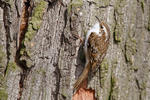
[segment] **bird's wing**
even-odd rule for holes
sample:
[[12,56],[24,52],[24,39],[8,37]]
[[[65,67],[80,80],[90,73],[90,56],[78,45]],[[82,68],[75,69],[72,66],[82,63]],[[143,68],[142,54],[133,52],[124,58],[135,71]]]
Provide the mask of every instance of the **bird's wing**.
[[108,43],[110,42],[106,41],[105,42],[105,38],[106,38],[104,34],[101,35],[103,36],[98,36],[96,33],[92,32],[90,36],[89,36],[87,49],[88,51],[90,61],[92,69],[93,72],[96,68],[96,65],[101,63],[104,58],[105,57],[108,46]]

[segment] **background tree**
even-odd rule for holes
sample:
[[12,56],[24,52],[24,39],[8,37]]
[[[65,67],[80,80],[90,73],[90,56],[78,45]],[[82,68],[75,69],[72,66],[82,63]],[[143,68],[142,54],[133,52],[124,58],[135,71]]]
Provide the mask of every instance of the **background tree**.
[[[96,94],[97,100],[150,100],[150,25],[150,0],[44,0],[0,0],[0,100],[70,100],[72,96],[72,86],[83,68],[85,61],[82,49],[84,48],[80,43],[78,36],[80,36],[84,39],[86,33],[89,29],[97,21],[94,16],[97,16],[109,25],[111,32],[111,42],[106,56],[100,67],[101,72],[97,71],[95,76],[90,79],[88,86],[95,90]],[[100,85],[100,79],[101,81],[101,88]]]

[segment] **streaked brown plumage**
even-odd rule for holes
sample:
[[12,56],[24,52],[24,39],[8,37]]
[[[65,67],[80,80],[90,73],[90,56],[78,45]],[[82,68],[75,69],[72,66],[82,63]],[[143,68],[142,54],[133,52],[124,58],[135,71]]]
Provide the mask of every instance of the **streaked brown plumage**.
[[[99,22],[99,24],[98,25],[94,24],[96,25],[89,31],[91,33],[88,33],[86,38],[87,40],[87,44],[85,41],[85,50],[86,60],[86,64],[84,69],[82,73],[74,85],[74,91],[78,89],[79,88],[81,83],[85,80],[87,79],[89,71],[95,71],[95,70],[97,66],[97,64],[101,64],[101,63],[104,58],[106,54],[107,48],[108,50],[110,35],[110,31],[108,25],[103,22]],[[99,28],[97,28],[98,26],[99,25]],[[96,28],[96,32],[95,30]]]

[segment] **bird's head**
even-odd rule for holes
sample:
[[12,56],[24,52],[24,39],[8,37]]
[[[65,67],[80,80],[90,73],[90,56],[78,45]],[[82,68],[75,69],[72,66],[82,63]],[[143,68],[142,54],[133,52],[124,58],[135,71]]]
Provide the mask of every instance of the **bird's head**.
[[110,31],[108,25],[102,21],[100,21],[100,19],[96,16],[94,16],[98,19],[99,23],[99,25],[100,29],[99,27],[100,31],[99,33],[101,37],[103,34],[106,36],[106,40],[108,40],[110,36]]

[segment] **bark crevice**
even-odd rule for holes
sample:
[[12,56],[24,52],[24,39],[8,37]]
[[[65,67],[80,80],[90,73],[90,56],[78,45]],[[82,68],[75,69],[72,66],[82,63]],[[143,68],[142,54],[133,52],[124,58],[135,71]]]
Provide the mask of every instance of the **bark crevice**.
[[58,64],[59,63],[55,64],[52,64],[56,67],[55,71],[56,81],[56,87],[55,91],[53,95],[54,95],[55,100],[58,100],[58,98],[60,87],[60,83],[61,75],[60,70]]
[[135,80],[139,93],[139,100],[142,100],[142,88],[139,83],[139,81],[136,77]]
[[[32,8],[31,10],[32,7],[30,3],[31,3],[31,0],[24,0],[23,3],[23,5],[21,17],[20,30],[18,34],[18,38],[17,42],[18,41],[16,53],[15,61],[18,66],[22,69],[22,73],[20,74],[21,76],[19,83],[20,88],[19,92],[19,96],[17,100],[21,100],[21,98],[24,86],[24,81],[27,77],[30,71],[33,67],[32,65],[30,68],[27,66],[27,64],[26,60],[21,60],[20,58],[22,57],[21,53],[20,53],[23,48],[25,48],[24,42],[23,41],[25,38],[25,34],[27,31],[28,26],[29,18],[32,12]],[[27,54],[23,56],[25,56],[30,57],[27,55]],[[19,16],[19,11],[18,14]]]
[[112,97],[114,84],[113,80],[112,75],[111,73],[110,82],[110,89],[108,97],[108,100],[113,100],[113,95]]
[[17,17],[20,17],[19,10],[17,4],[17,0],[15,0],[15,6],[17,13]]
[[9,4],[5,2],[1,1],[0,2],[0,7],[4,10],[3,13],[3,19],[5,31],[6,41],[6,59],[7,57],[6,67],[4,73],[5,76],[6,74],[6,73],[10,59],[10,53],[11,55],[10,50],[10,44],[12,40],[11,41],[10,30],[11,23],[10,20],[10,15],[9,11],[10,13],[10,8],[11,8]]
[[113,31],[114,29],[113,35],[113,39],[115,43],[117,43],[119,42],[115,39],[116,35],[115,37],[115,32],[117,28],[117,20],[116,16],[117,18],[116,14],[116,10],[114,8],[114,19],[115,25]]

